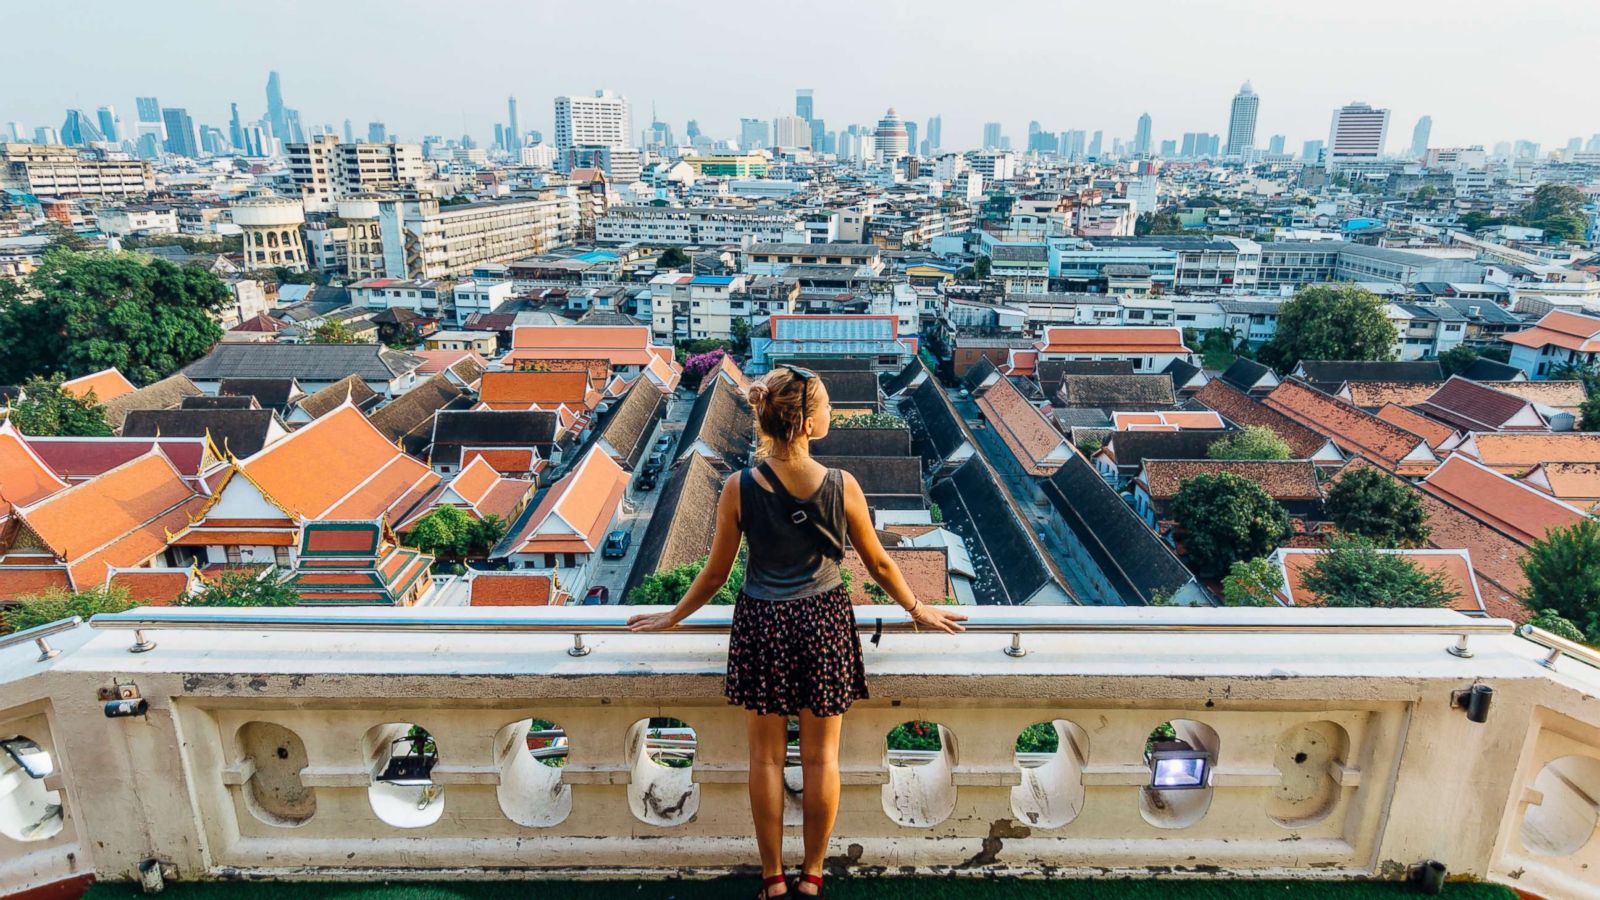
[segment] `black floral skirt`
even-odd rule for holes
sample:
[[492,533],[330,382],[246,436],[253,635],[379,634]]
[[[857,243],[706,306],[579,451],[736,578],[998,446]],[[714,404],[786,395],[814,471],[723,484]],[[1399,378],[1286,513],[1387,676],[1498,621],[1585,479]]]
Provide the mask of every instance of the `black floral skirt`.
[[732,625],[724,693],[732,703],[761,714],[796,715],[803,708],[820,717],[842,715],[855,700],[868,698],[861,647],[852,605],[844,586],[802,599],[773,601],[750,598],[741,593],[737,600]]

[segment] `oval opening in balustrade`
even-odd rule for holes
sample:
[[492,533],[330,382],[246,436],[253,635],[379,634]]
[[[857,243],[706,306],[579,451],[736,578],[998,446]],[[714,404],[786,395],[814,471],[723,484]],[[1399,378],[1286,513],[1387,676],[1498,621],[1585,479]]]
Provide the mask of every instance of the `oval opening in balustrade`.
[[1157,726],[1145,741],[1144,754],[1152,778],[1139,791],[1139,804],[1142,817],[1153,826],[1172,829],[1190,827],[1205,816],[1212,798],[1211,776],[1220,750],[1220,741],[1214,728],[1193,720],[1175,719]]
[[444,788],[433,781],[432,773],[439,760],[438,748],[433,737],[426,729],[411,723],[388,723],[370,728],[363,739],[363,750],[370,767],[372,782],[368,792],[373,811],[384,822],[397,828],[417,828],[429,826],[438,821],[444,810]]
[[244,724],[236,732],[238,759],[252,763],[253,771],[241,792],[246,806],[259,821],[279,827],[296,827],[304,824],[315,815],[317,807],[315,789],[302,784],[301,774],[308,764],[308,756],[303,741],[295,732],[275,723],[253,721]]
[[784,774],[784,811],[783,820],[785,826],[798,826],[803,824],[803,768],[801,761],[799,742],[799,722],[797,718],[790,717],[786,724],[786,748]]
[[1019,734],[1015,746],[1016,762],[1021,771],[1021,783],[1011,789],[1012,811],[1018,821],[1038,828],[1060,828],[1072,822],[1081,811],[1084,799],[1083,769],[1088,753],[1088,736],[1079,726],[1063,718],[1030,725]]
[[48,749],[23,735],[12,735],[0,741],[0,834],[14,841],[41,841],[57,835],[64,828],[64,813],[59,791],[45,789],[45,779],[55,773],[55,761]]
[[1532,787],[1540,796],[1540,801],[1527,807],[1521,827],[1521,841],[1529,851],[1543,856],[1570,856],[1585,847],[1594,836],[1600,821],[1600,811],[1596,805],[1596,798],[1600,798],[1600,759],[1584,756],[1567,756],[1551,761],[1543,767],[1533,781]]
[[1343,793],[1338,773],[1348,758],[1349,736],[1343,727],[1332,721],[1314,721],[1293,726],[1280,735],[1273,763],[1283,777],[1267,799],[1267,812],[1276,823],[1286,828],[1303,828],[1324,820],[1332,813]]
[[570,813],[572,801],[570,786],[563,782],[561,772],[567,761],[568,742],[565,731],[552,721],[541,719],[524,719],[508,725],[499,732],[495,740],[496,756],[501,775],[496,797],[504,814],[513,821],[526,827],[549,827],[564,821]]
[[636,817],[648,824],[670,827],[690,821],[698,811],[700,788],[693,782],[696,736],[693,728],[681,720],[665,717],[655,717],[638,721],[630,728],[627,740],[627,757],[633,760],[633,776],[628,792],[630,806]]
[[934,826],[945,820],[954,810],[956,795],[952,774],[957,759],[954,734],[939,724],[922,721],[909,721],[896,726],[886,735],[885,764],[890,778],[882,789],[882,802],[886,815],[902,826],[924,828]]

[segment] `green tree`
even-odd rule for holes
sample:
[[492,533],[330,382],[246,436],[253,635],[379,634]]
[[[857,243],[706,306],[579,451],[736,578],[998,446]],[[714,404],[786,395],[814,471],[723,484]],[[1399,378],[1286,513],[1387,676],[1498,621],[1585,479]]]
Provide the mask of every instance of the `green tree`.
[[[396,350],[407,351],[416,349],[421,342],[421,336],[413,325],[406,325],[397,332],[393,338],[386,342],[386,346]],[[354,341],[344,341],[340,343],[351,343]]]
[[475,524],[472,518],[460,508],[452,505],[443,505],[419,519],[408,532],[407,541],[411,546],[440,558],[465,556],[470,548]]
[[82,253],[52,249],[20,288],[9,282],[0,287],[0,342],[8,351],[0,357],[0,383],[19,384],[34,375],[61,372],[72,378],[114,366],[136,384],[148,384],[167,376],[208,352],[223,334],[213,316],[232,298],[228,288],[218,277],[199,267],[181,267],[137,254],[101,251]]
[[1586,641],[1586,636],[1574,623],[1552,610],[1539,610],[1534,617],[1528,620],[1528,624],[1568,640],[1582,643]]
[[992,261],[990,256],[981,254],[975,260],[973,265],[974,277],[977,281],[986,279],[990,276],[992,267]]
[[1590,643],[1600,642],[1600,522],[1587,518],[1573,525],[1552,529],[1530,546],[1519,562],[1529,584],[1523,601],[1530,609],[1551,610],[1572,622],[1584,632]]
[[1480,210],[1472,210],[1458,217],[1457,225],[1466,230],[1473,231],[1496,226],[1507,223],[1505,218],[1493,216]]
[[39,594],[19,597],[14,605],[0,614],[6,629],[13,633],[78,615],[87,621],[94,614],[122,612],[134,606],[126,589],[97,586],[77,593],[57,588]]
[[1394,359],[1398,330],[1387,316],[1384,301],[1371,292],[1355,285],[1318,285],[1302,288],[1295,297],[1282,304],[1276,334],[1261,350],[1261,360],[1281,371],[1290,371],[1302,360],[1390,361]]
[[36,437],[57,436],[110,436],[112,431],[105,417],[105,410],[92,390],[81,398],[61,389],[65,377],[58,374],[49,378],[33,377],[22,387],[22,398],[12,402],[9,419],[23,434]]
[[1184,533],[1183,546],[1190,561],[1203,572],[1216,573],[1228,571],[1234,562],[1266,555],[1293,534],[1288,513],[1256,483],[1229,472],[1214,475],[1198,475],[1184,481],[1172,501],[1171,512]]
[[[674,605],[681,599],[707,562],[707,558],[703,558],[645,576],[629,595],[626,602],[631,605]],[[743,585],[746,561],[745,551],[742,547],[731,569],[727,580],[709,602],[714,605],[733,605]]]
[[1600,393],[1590,393],[1580,407],[1581,412],[1580,429],[1589,432],[1600,431]]
[[1224,605],[1232,607],[1275,607],[1281,605],[1277,595],[1284,587],[1281,570],[1264,556],[1249,560],[1240,560],[1233,563],[1229,575],[1222,579]]
[[1479,351],[1462,343],[1438,355],[1438,361],[1446,378],[1464,371],[1480,358]]
[[1438,189],[1431,185],[1423,185],[1414,192],[1413,198],[1416,202],[1423,203],[1428,203],[1435,199],[1438,195]]
[[1164,211],[1140,213],[1135,222],[1135,235],[1140,237],[1152,235],[1170,235],[1183,233],[1185,229],[1175,215]]
[[1326,492],[1324,508],[1330,520],[1343,532],[1365,538],[1385,547],[1418,547],[1426,541],[1431,531],[1419,493],[1374,467],[1362,467],[1346,472]]
[[692,261],[686,252],[678,247],[670,247],[660,254],[656,263],[658,269],[685,269],[691,265]]
[[309,336],[309,343],[320,344],[353,344],[362,342],[361,338],[343,321],[330,319],[322,322],[315,326]]
[[750,354],[750,324],[747,318],[740,317],[730,320],[730,333],[733,353],[743,356]]
[[1316,560],[1303,578],[1304,588],[1316,594],[1323,606],[1347,608],[1437,608],[1450,606],[1459,596],[1442,573],[1424,571],[1403,554],[1380,552],[1371,541],[1356,536],[1340,536],[1331,541],[1328,551],[1318,553]]
[[503,518],[491,512],[474,521],[468,529],[468,553],[475,558],[484,557],[504,538],[509,529],[509,523]]
[[1291,458],[1291,450],[1286,441],[1271,429],[1263,426],[1248,426],[1242,430],[1231,434],[1211,444],[1208,450],[1208,458],[1215,460],[1286,460]]
[[1583,236],[1585,223],[1584,208],[1586,201],[1581,191],[1574,187],[1547,183],[1539,186],[1528,204],[1523,207],[1518,216],[1519,221],[1526,226],[1544,229],[1548,236],[1564,240],[1577,240]]
[[270,569],[264,571],[253,567],[238,567],[224,570],[219,576],[206,582],[199,593],[183,605],[197,607],[285,607],[297,605],[301,599],[298,589],[291,583],[276,577],[275,571]]

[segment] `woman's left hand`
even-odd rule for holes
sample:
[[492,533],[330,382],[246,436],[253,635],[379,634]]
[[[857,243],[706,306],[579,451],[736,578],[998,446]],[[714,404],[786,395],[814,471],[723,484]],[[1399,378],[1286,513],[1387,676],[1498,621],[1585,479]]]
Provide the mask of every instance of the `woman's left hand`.
[[648,632],[669,630],[675,627],[677,623],[673,621],[671,612],[635,615],[628,620],[627,624],[631,632]]

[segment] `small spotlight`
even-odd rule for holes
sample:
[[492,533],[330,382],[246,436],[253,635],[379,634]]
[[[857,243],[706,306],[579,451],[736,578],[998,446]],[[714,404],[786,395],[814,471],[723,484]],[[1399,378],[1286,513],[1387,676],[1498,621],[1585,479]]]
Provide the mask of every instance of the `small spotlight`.
[[30,739],[19,737],[0,742],[0,746],[31,779],[44,779],[54,772],[53,761],[49,753]]
[[1494,692],[1492,687],[1482,684],[1474,684],[1469,688],[1453,691],[1451,695],[1451,707],[1465,710],[1468,720],[1474,723],[1481,724],[1487,721]]
[[1213,754],[1208,751],[1194,749],[1186,740],[1155,742],[1146,754],[1146,761],[1151,771],[1150,787],[1159,790],[1180,790],[1201,789],[1209,787]]
[[105,703],[104,713],[107,718],[132,717],[143,716],[147,715],[148,705],[146,699],[137,698],[112,700]]

